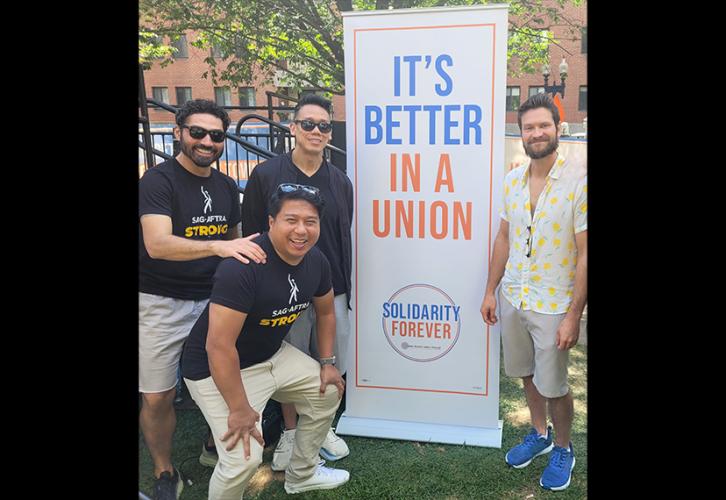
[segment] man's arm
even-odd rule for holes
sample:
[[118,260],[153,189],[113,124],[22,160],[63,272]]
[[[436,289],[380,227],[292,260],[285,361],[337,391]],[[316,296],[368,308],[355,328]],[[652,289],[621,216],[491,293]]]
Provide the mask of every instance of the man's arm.
[[496,313],[496,300],[495,291],[503,276],[509,253],[509,223],[504,219],[500,219],[500,227],[494,243],[492,258],[489,267],[488,277],[484,296],[480,311],[485,322],[490,325],[494,325],[498,320]]
[[157,214],[146,214],[141,217],[141,223],[145,247],[150,256],[155,259],[162,259],[174,261],[188,261],[216,255],[222,257],[233,257],[245,264],[249,263],[248,257],[258,263],[266,261],[266,254],[257,244],[251,241],[259,234],[253,234],[245,238],[237,238],[237,227],[228,229],[234,235],[234,239],[201,241],[188,239],[172,235],[172,220],[169,216]]
[[[313,305],[316,315],[316,324],[318,347],[320,358],[328,358],[333,356],[336,331],[335,313],[334,304],[334,293],[332,287],[328,293],[320,297],[313,297]],[[344,384],[339,372],[333,365],[327,364],[321,366],[321,381],[320,392],[324,393],[327,385],[334,385],[338,388],[339,400],[343,396]]]
[[575,239],[577,251],[577,261],[576,265],[573,298],[569,308],[562,322],[558,328],[556,339],[557,348],[562,350],[569,349],[575,346],[579,337],[580,323],[581,316],[587,300],[587,229],[575,234]]
[[256,427],[256,422],[260,420],[260,415],[250,405],[240,375],[239,357],[235,344],[248,314],[214,303],[210,303],[208,334],[206,344],[211,375],[216,385],[229,408],[228,425],[228,430],[221,438],[222,442],[230,439],[227,450],[233,449],[241,437],[243,443],[245,459],[250,459],[250,436],[254,437],[264,448],[264,441]]

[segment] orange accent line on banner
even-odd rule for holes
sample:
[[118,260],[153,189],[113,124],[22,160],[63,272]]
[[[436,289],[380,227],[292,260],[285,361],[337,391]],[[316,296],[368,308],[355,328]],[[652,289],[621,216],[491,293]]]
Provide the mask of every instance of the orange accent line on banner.
[[448,390],[426,389],[395,387],[365,385],[364,385],[356,384],[356,387],[367,388],[379,389],[394,390],[400,390],[422,392],[432,392],[436,393],[457,394],[466,395],[483,396],[487,396],[487,392],[473,393],[475,392],[452,391]]
[[[357,32],[376,31],[410,30],[450,28],[493,27],[492,42],[492,64],[495,65],[496,59],[496,23],[483,23],[478,24],[441,25],[431,26],[401,27],[375,28],[361,28],[353,30],[353,66],[354,80],[353,84],[354,96],[354,138],[355,214],[355,256],[356,296],[355,303],[356,307],[355,322],[356,327],[355,342],[356,387],[396,390],[405,390],[423,392],[445,393],[480,396],[488,396],[488,388],[490,335],[488,324],[486,330],[486,346],[485,389],[483,393],[478,393],[429,389],[423,389],[359,385],[357,374],[359,373],[358,352],[359,339],[358,334],[359,329],[358,304],[359,287],[358,260],[358,236],[360,228],[358,222],[358,154],[357,113],[358,109],[357,102]],[[491,246],[491,218],[493,191],[492,187],[493,177],[493,149],[494,109],[494,94],[495,68],[493,65],[492,78],[492,85],[490,155],[489,231],[489,246]]]

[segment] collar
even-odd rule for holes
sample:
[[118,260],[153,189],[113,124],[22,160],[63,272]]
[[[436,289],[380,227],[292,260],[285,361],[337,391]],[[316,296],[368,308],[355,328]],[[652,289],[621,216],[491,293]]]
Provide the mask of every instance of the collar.
[[[548,173],[547,178],[558,179],[560,176],[564,168],[566,163],[566,159],[563,154],[558,151],[558,154],[553,166]],[[527,162],[525,163],[521,179],[522,185],[526,184],[529,176],[530,166],[532,159],[528,158]]]

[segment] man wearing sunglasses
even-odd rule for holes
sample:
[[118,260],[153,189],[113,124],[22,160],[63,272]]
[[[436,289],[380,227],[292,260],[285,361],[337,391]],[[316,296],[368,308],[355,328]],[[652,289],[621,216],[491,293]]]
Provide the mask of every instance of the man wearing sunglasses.
[[[232,258],[224,259],[217,269],[209,303],[193,328],[185,345],[182,361],[182,372],[189,391],[211,428],[218,454],[218,460],[209,483],[208,498],[213,499],[240,499],[248,482],[262,461],[264,443],[260,416],[270,398],[296,406],[300,412],[296,445],[285,474],[285,492],[290,493],[336,488],[349,480],[348,471],[325,467],[319,463],[318,452],[334,417],[344,390],[344,383],[334,364],[335,317],[330,265],[324,255],[315,245],[318,240],[324,202],[316,188],[294,184],[281,184],[270,200],[269,232],[255,238],[268,256],[267,263],[244,265]],[[290,329],[308,309],[316,310],[318,343],[322,357],[319,363],[282,340]]]
[[[330,101],[314,94],[309,94],[302,97],[295,107],[294,120],[290,125],[290,131],[295,139],[295,148],[291,151],[270,159],[259,165],[253,170],[246,186],[242,206],[242,231],[244,235],[253,234],[265,230],[269,213],[268,200],[280,183],[295,183],[317,187],[326,203],[325,214],[321,221],[321,231],[317,245],[331,264],[336,319],[335,362],[340,373],[345,375],[350,335],[349,307],[352,259],[351,227],[353,212],[353,190],[351,182],[344,172],[328,162],[323,153],[326,146],[331,141]],[[299,349],[315,358],[320,359],[320,350],[316,340],[314,310],[308,309],[293,325],[286,340]],[[273,456],[272,469],[276,471],[285,470],[290,460],[295,440],[297,415],[292,405],[282,404],[285,428]],[[344,440],[337,436],[331,427],[320,451],[323,457],[331,461],[341,459],[349,454],[349,449]]]
[[140,426],[154,464],[155,498],[170,500],[177,498],[183,487],[183,481],[171,462],[172,437],[176,423],[173,404],[179,361],[183,344],[192,327],[207,303],[212,289],[212,278],[219,262],[225,257],[233,257],[244,263],[265,261],[266,253],[252,240],[256,235],[239,239],[237,225],[241,219],[238,190],[235,181],[211,166],[223,153],[225,132],[230,121],[226,112],[211,101],[191,100],[177,111],[174,135],[180,141],[181,151],[176,157],[146,171],[139,183],[139,390],[142,395]]

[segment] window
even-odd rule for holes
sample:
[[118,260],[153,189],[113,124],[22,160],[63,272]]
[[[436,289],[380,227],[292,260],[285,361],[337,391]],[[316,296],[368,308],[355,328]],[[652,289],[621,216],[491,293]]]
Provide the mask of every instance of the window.
[[239,106],[256,106],[256,96],[254,87],[239,87]]
[[506,89],[506,111],[517,111],[520,105],[520,86],[508,86]]
[[[162,102],[168,104],[170,103],[169,98],[168,91],[168,87],[152,87],[152,97],[155,101]],[[159,106],[152,106],[156,108]]]
[[177,50],[173,56],[175,58],[188,58],[188,52],[186,35],[181,35],[177,41],[174,41],[170,44],[177,49]]
[[222,106],[232,106],[231,99],[231,92],[229,87],[214,87],[215,97],[215,101],[217,105]]
[[191,87],[176,87],[177,106],[182,106],[188,101],[192,99],[192,91]]
[[578,111],[587,111],[587,86],[581,86],[580,85],[579,90]]
[[581,53],[586,54],[587,52],[587,27],[583,27],[581,31]]
[[224,57],[223,53],[223,49],[218,45],[217,44],[213,44],[211,50],[211,54],[213,58],[219,59],[223,59]]
[[530,86],[529,89],[528,94],[528,98],[533,96],[537,94],[541,94],[545,92],[544,87],[545,86]]

